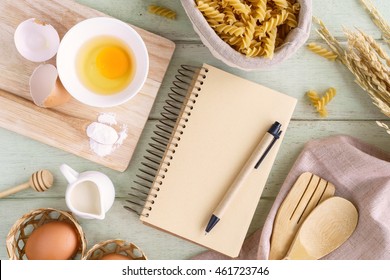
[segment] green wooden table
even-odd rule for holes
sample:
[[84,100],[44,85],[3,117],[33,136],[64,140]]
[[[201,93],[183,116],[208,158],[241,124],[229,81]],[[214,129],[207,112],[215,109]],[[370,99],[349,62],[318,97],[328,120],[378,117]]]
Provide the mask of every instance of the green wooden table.
[[[150,259],[188,259],[206,249],[144,225],[139,221],[137,216],[123,209],[124,205],[148,143],[177,70],[181,64],[191,64],[200,65],[205,62],[297,98],[298,102],[291,122],[251,224],[248,235],[262,226],[275,197],[289,170],[306,142],[315,139],[338,134],[348,134],[390,152],[390,136],[381,128],[376,125],[375,121],[380,120],[390,125],[390,121],[373,105],[368,95],[355,84],[353,77],[341,63],[328,61],[302,48],[290,59],[268,71],[245,72],[228,66],[213,57],[207,47],[203,45],[194,31],[179,1],[77,0],[78,2],[172,40],[176,43],[176,49],[146,126],[127,170],[122,173],[114,171],[73,155],[0,128],[0,190],[25,182],[34,171],[45,168],[50,169],[55,177],[55,184],[51,190],[44,193],[36,193],[31,189],[0,200],[1,223],[0,228],[0,259],[8,259],[5,247],[6,235],[15,221],[25,213],[37,208],[48,207],[66,210],[64,196],[66,188],[66,182],[58,169],[61,164],[66,163],[78,171],[97,170],[106,174],[113,180],[116,190],[116,200],[104,220],[80,220],[88,241],[88,248],[101,241],[114,238],[124,239],[138,245]],[[360,0],[329,0],[325,1],[313,0],[313,15],[321,18],[336,37],[343,40],[342,27],[358,27],[380,41],[380,33],[360,4]],[[337,95],[328,106],[329,115],[326,119],[319,117],[305,96],[305,92],[310,89],[324,91],[331,86],[337,88]],[[177,20],[173,21],[147,13],[147,6],[151,4],[159,4],[169,7],[177,12]],[[390,1],[373,1],[390,23]],[[309,41],[321,42],[313,27]]]

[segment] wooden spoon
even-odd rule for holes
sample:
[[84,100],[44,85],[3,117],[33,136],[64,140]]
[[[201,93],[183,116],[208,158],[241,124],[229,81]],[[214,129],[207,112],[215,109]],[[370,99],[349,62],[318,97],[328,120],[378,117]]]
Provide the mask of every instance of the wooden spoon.
[[313,209],[320,203],[326,199],[333,196],[335,192],[335,186],[329,182],[309,172],[301,174],[289,192],[279,208],[274,221],[269,257],[270,260],[281,260],[286,254],[291,245],[294,238],[300,226]]
[[50,171],[46,170],[39,170],[31,175],[29,182],[28,182],[6,190],[2,192],[0,192],[0,198],[2,198],[20,191],[26,189],[30,187],[39,192],[41,192],[45,191],[51,187],[53,183],[53,176]]
[[314,260],[319,259],[330,253],[336,249],[350,237],[356,228],[358,220],[358,212],[354,205],[347,200],[340,197],[331,197],[318,205],[308,216],[301,226],[287,254],[284,259],[301,260]]

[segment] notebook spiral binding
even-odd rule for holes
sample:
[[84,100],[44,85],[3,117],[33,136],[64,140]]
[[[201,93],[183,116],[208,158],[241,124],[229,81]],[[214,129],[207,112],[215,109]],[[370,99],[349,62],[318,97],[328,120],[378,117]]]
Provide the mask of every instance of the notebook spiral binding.
[[156,126],[148,148],[144,157],[145,161],[141,162],[142,167],[138,168],[137,180],[134,181],[135,186],[130,187],[133,192],[128,193],[132,198],[125,201],[130,204],[123,207],[127,210],[148,217],[159,191],[169,167],[174,157],[175,149],[178,147],[185,128],[200,92],[208,69],[203,67],[197,67],[189,65],[183,65],[179,68],[169,94],[161,113],[162,118]]

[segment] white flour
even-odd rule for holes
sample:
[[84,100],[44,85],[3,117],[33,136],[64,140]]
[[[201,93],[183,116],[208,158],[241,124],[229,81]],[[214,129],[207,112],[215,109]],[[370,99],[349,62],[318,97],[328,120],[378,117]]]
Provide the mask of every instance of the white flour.
[[116,117],[114,113],[103,113],[99,115],[97,122],[93,122],[87,127],[86,132],[90,140],[90,147],[93,152],[98,155],[102,157],[106,156],[112,153],[115,149],[119,147],[128,136],[127,131],[127,125],[122,125],[119,129],[119,133],[113,126],[117,125]]
[[118,134],[118,139],[115,144],[117,145],[121,145],[123,142],[127,137],[128,136],[127,131],[127,126],[125,125],[123,125],[120,132]]
[[107,145],[101,144],[90,138],[90,146],[91,150],[95,152],[95,154],[96,154],[102,157],[109,155],[113,150],[114,149],[113,145]]
[[115,113],[103,113],[98,116],[98,122],[101,123],[109,125],[115,125],[117,124],[116,117]]
[[118,134],[114,128],[105,124],[97,122],[93,122],[88,126],[86,131],[88,136],[89,137],[97,142],[101,144],[107,145],[111,145],[115,144],[119,137]]

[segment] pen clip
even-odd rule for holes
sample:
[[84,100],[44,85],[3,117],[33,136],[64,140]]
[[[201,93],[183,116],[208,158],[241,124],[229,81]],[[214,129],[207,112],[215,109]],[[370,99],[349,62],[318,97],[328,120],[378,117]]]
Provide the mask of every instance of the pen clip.
[[279,139],[282,132],[281,129],[277,134],[273,134],[274,136],[273,140],[272,141],[268,146],[261,157],[260,158],[256,164],[254,168],[257,169],[260,165],[261,163],[267,155],[269,151],[270,151],[272,147],[278,139]]

